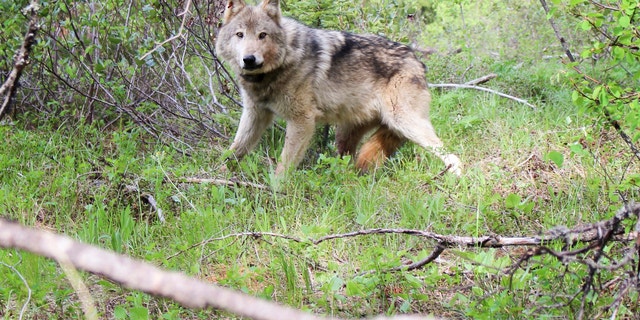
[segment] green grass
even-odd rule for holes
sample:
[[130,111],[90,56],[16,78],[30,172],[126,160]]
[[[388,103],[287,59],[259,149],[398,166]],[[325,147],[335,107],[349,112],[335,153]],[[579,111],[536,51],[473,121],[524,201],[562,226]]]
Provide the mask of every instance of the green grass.
[[[453,235],[534,235],[558,225],[573,226],[609,217],[620,203],[603,184],[602,169],[590,156],[570,153],[570,146],[583,138],[592,121],[568,103],[568,89],[540,84],[545,80],[507,73],[505,77],[540,85],[549,93],[546,102],[536,102],[537,110],[487,93],[464,90],[433,91],[432,119],[437,131],[450,150],[460,156],[466,166],[462,177],[437,176],[444,166],[438,158],[409,143],[380,171],[360,177],[347,159],[338,159],[329,154],[315,156],[279,185],[279,192],[181,182],[181,177],[230,177],[233,173],[220,171],[220,153],[202,147],[189,158],[155,142],[133,126],[102,132],[91,127],[27,130],[19,124],[1,127],[0,192],[1,215],[29,226],[61,232],[79,240],[185,272],[199,278],[304,309],[342,316],[362,316],[382,313],[431,312],[442,315],[518,317],[532,312],[541,300],[529,301],[532,290],[550,294],[559,289],[571,294],[580,288],[579,278],[563,284],[544,272],[536,275],[537,269],[517,273],[513,290],[507,290],[506,279],[490,267],[503,267],[515,259],[509,250],[448,250],[439,262],[410,273],[376,273],[429,255],[435,244],[420,238],[398,235],[374,235],[329,241],[316,246],[279,239],[229,238],[186,250],[190,246],[210,238],[248,231],[274,232],[304,239],[371,228],[412,228]],[[1,250],[0,262],[16,267],[34,292],[26,314],[32,317],[51,315],[61,318],[82,318],[78,300],[55,262],[13,250]],[[84,276],[103,316],[122,318],[203,318],[221,316],[216,311],[189,311],[163,300],[129,291],[93,276]],[[273,167],[269,160],[280,148],[282,132],[274,128],[255,153],[239,163],[238,175],[249,181],[270,185]],[[15,318],[28,292],[16,273],[1,265],[0,309],[5,318]],[[167,218],[163,224],[144,199],[144,195],[153,195]],[[553,150],[563,155],[563,167],[558,167],[545,157]],[[560,270],[562,265],[550,258],[540,258],[539,264]],[[625,162],[619,161],[608,168],[614,175],[622,172]],[[592,150],[613,148],[617,143],[603,142]],[[549,314],[567,314],[570,309],[544,310]]]

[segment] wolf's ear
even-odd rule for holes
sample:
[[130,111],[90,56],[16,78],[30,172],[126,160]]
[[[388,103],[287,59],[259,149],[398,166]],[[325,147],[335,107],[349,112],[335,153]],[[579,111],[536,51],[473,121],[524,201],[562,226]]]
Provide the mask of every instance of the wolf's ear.
[[261,5],[262,10],[268,14],[272,19],[279,23],[281,15],[280,5],[280,1],[278,0],[263,0],[262,4]]
[[234,17],[244,8],[245,8],[246,4],[244,0],[228,0],[225,9],[223,17],[223,23],[225,24],[227,23]]

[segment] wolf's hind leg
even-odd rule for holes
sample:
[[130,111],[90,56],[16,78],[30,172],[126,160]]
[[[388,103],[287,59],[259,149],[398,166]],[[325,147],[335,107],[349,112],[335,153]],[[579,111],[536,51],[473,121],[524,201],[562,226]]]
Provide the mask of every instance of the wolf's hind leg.
[[376,125],[367,123],[369,124],[353,125],[341,125],[337,126],[336,131],[336,147],[338,152],[340,156],[350,155],[355,156],[357,147],[364,134],[373,129]]
[[422,88],[417,89],[409,83],[401,81],[398,86],[407,90],[392,90],[391,95],[389,100],[391,104],[383,116],[383,123],[387,124],[389,128],[407,139],[432,152],[442,160],[451,172],[459,176],[461,173],[461,161],[456,155],[445,152],[442,141],[437,136],[429,118],[428,111],[428,104],[425,109],[424,104],[430,102],[430,97],[429,92]]
[[356,166],[362,172],[366,172],[372,169],[374,170],[382,166],[383,162],[395,152],[405,141],[405,139],[396,134],[385,125],[382,125],[363,145],[358,155]]
[[394,123],[389,125],[403,136],[424,148],[432,152],[442,160],[451,172],[459,176],[461,173],[461,160],[455,155],[444,152],[443,144],[437,136],[429,119],[425,117],[421,117],[417,115],[404,115],[398,118]]

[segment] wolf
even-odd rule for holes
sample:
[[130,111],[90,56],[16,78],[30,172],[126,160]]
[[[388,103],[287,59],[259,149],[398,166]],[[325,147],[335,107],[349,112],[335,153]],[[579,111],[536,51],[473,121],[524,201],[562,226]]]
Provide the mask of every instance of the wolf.
[[[426,67],[408,46],[374,35],[362,35],[345,32],[311,28],[291,18],[283,17],[279,0],[263,0],[258,6],[247,5],[244,0],[227,0],[222,25],[218,32],[215,46],[218,57],[227,62],[238,77],[243,109],[236,135],[230,148],[236,157],[241,158],[256,146],[265,130],[271,125],[276,116],[286,120],[286,130],[283,150],[276,168],[276,176],[281,176],[298,166],[310,144],[317,124],[335,125],[336,147],[340,156],[353,155],[357,168],[364,172],[380,167],[405,141],[409,140],[430,151],[442,159],[449,171],[457,175],[461,174],[461,161],[456,155],[445,152],[441,141],[436,134],[429,118],[430,95],[425,77]],[[373,132],[356,153],[359,143],[369,132]]]

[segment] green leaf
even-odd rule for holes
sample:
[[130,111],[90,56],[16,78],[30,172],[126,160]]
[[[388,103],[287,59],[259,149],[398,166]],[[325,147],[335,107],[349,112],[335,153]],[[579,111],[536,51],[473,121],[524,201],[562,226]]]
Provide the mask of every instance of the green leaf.
[[363,294],[364,290],[363,285],[353,280],[351,280],[346,283],[346,295],[349,296],[359,296]]
[[335,292],[341,289],[344,284],[344,280],[338,277],[333,277],[330,281],[330,290],[334,292]]
[[558,168],[562,167],[564,161],[564,157],[563,156],[560,152],[556,151],[552,151],[548,153],[547,154],[545,158],[548,160],[552,161]]
[[597,100],[599,97],[599,95],[602,90],[602,86],[598,86],[596,87],[595,87],[593,92],[591,96],[592,101],[593,100]]
[[625,55],[626,53],[624,49],[616,46],[617,47],[613,47],[612,52],[612,56],[617,60],[624,60]]
[[579,26],[582,30],[587,31],[591,30],[592,26],[590,22],[588,20],[584,20],[579,23]]
[[624,15],[620,17],[618,21],[619,26],[626,28],[630,26],[630,23],[631,21],[629,16]]
[[521,198],[519,195],[512,193],[508,195],[505,200],[505,204],[506,208],[512,209],[517,207],[520,203],[522,199]]
[[579,92],[576,90],[575,89],[572,93],[572,102],[576,103],[581,96]]
[[571,152],[577,155],[584,156],[588,156],[589,154],[583,147],[580,143],[575,143],[571,145],[570,144],[570,148]]
[[135,320],[145,320],[149,319],[149,312],[147,308],[143,307],[134,307],[129,310],[130,314],[130,319]]
[[114,309],[113,313],[114,319],[127,319],[128,317],[126,310],[123,306],[116,306]]

